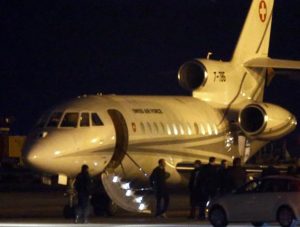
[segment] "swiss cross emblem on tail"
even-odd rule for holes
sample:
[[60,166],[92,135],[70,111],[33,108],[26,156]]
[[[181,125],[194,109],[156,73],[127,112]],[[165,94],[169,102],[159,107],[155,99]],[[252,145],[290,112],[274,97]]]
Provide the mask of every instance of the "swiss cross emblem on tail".
[[266,20],[267,14],[267,6],[265,1],[263,0],[261,2],[260,0],[259,7],[259,16],[261,21],[264,22]]

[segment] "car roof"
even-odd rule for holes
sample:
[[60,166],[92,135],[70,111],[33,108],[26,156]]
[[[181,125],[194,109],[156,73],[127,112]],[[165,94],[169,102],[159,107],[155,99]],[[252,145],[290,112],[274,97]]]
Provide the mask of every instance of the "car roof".
[[266,176],[259,179],[280,179],[293,180],[300,181],[300,178],[295,176],[289,175],[274,175],[270,176]]

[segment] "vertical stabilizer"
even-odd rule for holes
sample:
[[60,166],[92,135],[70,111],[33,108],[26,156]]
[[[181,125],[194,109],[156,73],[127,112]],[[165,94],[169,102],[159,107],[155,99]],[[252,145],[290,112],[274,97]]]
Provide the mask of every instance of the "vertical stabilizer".
[[253,0],[245,22],[232,58],[233,62],[240,63],[250,58],[261,56],[268,56],[269,45],[273,10],[274,0]]

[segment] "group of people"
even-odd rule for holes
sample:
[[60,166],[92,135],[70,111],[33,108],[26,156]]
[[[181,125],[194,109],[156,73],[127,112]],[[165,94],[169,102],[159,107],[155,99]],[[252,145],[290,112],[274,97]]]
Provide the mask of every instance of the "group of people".
[[[219,194],[224,194],[244,184],[247,179],[246,170],[242,167],[240,158],[235,158],[233,161],[233,166],[228,168],[226,160],[222,160],[220,165],[216,165],[216,157],[210,157],[208,163],[204,165],[199,159],[194,162],[194,168],[191,173],[189,181],[190,201],[191,208],[189,218],[196,218],[196,208],[199,208],[198,219],[205,219],[205,207],[208,200]],[[150,176],[150,183],[155,193],[156,199],[156,208],[155,217],[165,217],[169,202],[169,192],[165,181],[171,176],[165,169],[165,159],[160,159],[156,168],[152,172]]]
[[196,218],[196,208],[199,207],[199,212],[197,218],[201,219],[205,219],[205,207],[208,200],[218,195],[227,193],[238,187],[239,187],[245,183],[247,179],[246,170],[242,167],[240,158],[235,158],[233,161],[233,166],[229,167],[227,165],[227,161],[223,159],[218,167],[215,162],[216,158],[211,156],[207,164],[203,165],[199,159],[194,162],[194,169],[191,174],[189,182],[190,200],[191,209],[189,218]]
[[[233,161],[233,166],[228,168],[226,160],[222,160],[220,165],[215,165],[216,157],[210,157],[208,163],[204,165],[199,159],[194,162],[194,167],[189,180],[190,201],[191,209],[189,218],[196,218],[196,208],[199,207],[199,213],[197,217],[200,219],[205,219],[205,206],[208,200],[219,194],[224,194],[240,186],[246,182],[246,171],[241,165],[241,159],[236,157]],[[155,194],[156,200],[156,208],[155,217],[166,217],[166,213],[169,203],[169,191],[167,185],[167,180],[171,175],[165,170],[166,162],[163,158],[158,161],[158,166],[153,170],[150,176],[150,184]],[[91,191],[91,180],[87,165],[82,165],[81,172],[76,176],[74,184],[75,190],[77,191],[78,205],[75,214],[75,222],[87,222],[88,214],[88,210]]]

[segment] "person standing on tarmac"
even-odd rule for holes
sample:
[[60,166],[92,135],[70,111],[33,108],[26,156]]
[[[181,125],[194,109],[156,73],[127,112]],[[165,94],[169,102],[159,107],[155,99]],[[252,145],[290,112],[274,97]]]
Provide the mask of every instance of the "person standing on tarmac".
[[237,158],[239,157],[233,159],[233,166],[228,169],[228,181],[229,191],[231,191],[238,188],[247,182],[247,175],[246,170],[242,167],[241,162],[241,158]]
[[224,159],[222,159],[219,168],[217,169],[218,183],[218,192],[221,196],[222,195],[228,191],[228,178],[227,174],[228,170],[227,161]]
[[208,198],[209,199],[211,199],[216,196],[218,184],[217,169],[215,162],[216,158],[214,157],[210,157],[209,159],[209,163],[204,166],[204,174],[205,176],[204,183],[206,190]]
[[74,184],[75,190],[77,191],[78,205],[76,210],[75,223],[86,223],[88,222],[89,208],[89,202],[91,194],[91,179],[88,170],[88,165],[84,164],[81,168],[81,172],[77,175]]
[[[169,173],[165,171],[165,166],[166,164],[164,159],[160,159],[158,162],[158,166],[153,170],[150,176],[150,184],[151,186],[154,190],[156,198],[156,211],[155,216],[158,217],[166,217],[166,212],[168,208],[169,202],[169,193],[167,188],[166,181],[170,176],[170,174]],[[161,203],[163,199],[163,205],[162,207]]]
[[196,207],[199,206],[199,218],[201,218],[203,217],[203,213],[200,208],[200,200],[202,196],[201,192],[200,183],[201,178],[203,174],[202,173],[202,169],[201,162],[200,160],[196,160],[194,163],[194,168],[191,174],[189,181],[190,201],[190,206],[191,206],[190,210],[190,214],[188,218],[193,219],[195,218],[196,211]]
[[217,170],[215,164],[215,157],[210,157],[209,160],[208,164],[204,165],[202,168],[202,172],[201,177],[199,180],[200,187],[199,210],[200,210],[199,219],[205,219],[205,211],[206,203],[216,195],[217,189],[217,180],[218,182],[217,175]]

